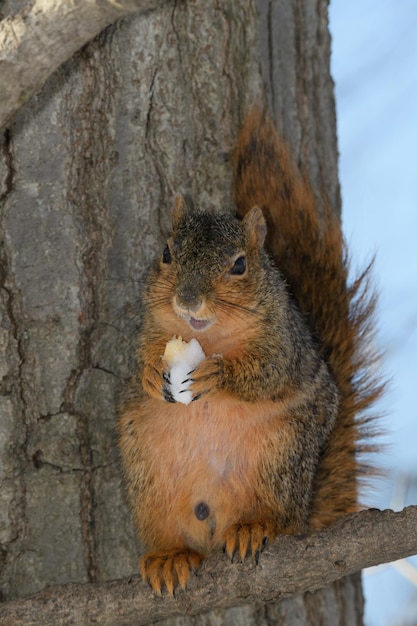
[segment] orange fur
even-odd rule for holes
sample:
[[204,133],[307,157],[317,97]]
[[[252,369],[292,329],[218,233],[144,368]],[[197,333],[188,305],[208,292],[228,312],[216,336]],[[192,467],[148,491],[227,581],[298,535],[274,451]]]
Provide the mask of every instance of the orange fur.
[[[251,522],[263,518],[263,512],[259,511],[255,487],[258,481],[258,465],[265,450],[279,432],[284,446],[289,438],[281,423],[280,414],[275,403],[268,401],[262,406],[237,402],[220,393],[214,402],[193,403],[188,408],[178,404],[162,405],[159,401],[151,399],[144,402],[141,408],[141,420],[135,420],[136,414],[125,413],[123,421],[132,420],[133,442],[143,442],[147,449],[140,452],[149,458],[149,463],[157,466],[153,468],[153,484],[140,506],[138,524],[141,532],[156,550],[171,550],[181,545],[188,545],[198,552],[207,555],[215,549],[221,547],[227,529],[237,520]],[[194,515],[194,508],[201,501],[210,502],[210,510],[217,523],[212,528],[199,522]],[[146,516],[142,517],[142,509],[147,511]]]

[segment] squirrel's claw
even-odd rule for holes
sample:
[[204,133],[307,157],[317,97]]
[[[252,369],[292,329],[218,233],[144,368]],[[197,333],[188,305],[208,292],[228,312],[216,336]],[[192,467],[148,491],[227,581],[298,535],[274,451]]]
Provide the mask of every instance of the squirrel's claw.
[[152,397],[169,402],[175,402],[171,392],[169,382],[170,384],[169,372],[164,368],[165,366],[161,358],[157,365],[146,365],[143,372],[142,383],[144,390]]
[[163,393],[163,397],[165,401],[172,403],[175,403],[176,401],[171,392],[169,385],[164,385],[162,389]]
[[150,553],[146,554],[140,559],[139,564],[140,572],[143,580],[148,581],[154,592],[161,596],[164,586],[170,595],[174,595],[174,589],[178,586],[184,590],[191,573],[197,570],[201,563],[204,557],[198,553],[191,550],[174,550],[166,553]]
[[198,400],[201,396],[210,394],[220,389],[221,388],[223,373],[223,359],[217,356],[213,356],[206,359],[199,364],[197,368],[192,372],[190,389],[193,397],[193,401]]
[[225,534],[225,552],[232,561],[235,554],[239,555],[242,562],[250,553],[258,563],[259,556],[268,541],[272,541],[275,537],[274,526],[271,522],[246,524],[241,523],[232,525]]

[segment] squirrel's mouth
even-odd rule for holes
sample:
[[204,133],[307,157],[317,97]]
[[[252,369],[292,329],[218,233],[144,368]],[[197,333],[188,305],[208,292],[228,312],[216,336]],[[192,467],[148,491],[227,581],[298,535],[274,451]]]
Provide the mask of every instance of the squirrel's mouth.
[[204,330],[210,326],[212,322],[212,320],[208,319],[197,319],[192,317],[188,317],[187,320],[190,326],[195,330]]

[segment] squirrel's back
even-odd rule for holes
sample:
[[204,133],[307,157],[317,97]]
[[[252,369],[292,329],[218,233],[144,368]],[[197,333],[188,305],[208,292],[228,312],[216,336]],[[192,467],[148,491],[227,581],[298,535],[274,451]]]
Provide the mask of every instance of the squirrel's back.
[[372,346],[372,326],[375,298],[369,287],[368,270],[348,286],[349,269],[347,255],[339,221],[326,205],[320,214],[312,189],[302,178],[282,141],[268,116],[255,107],[246,119],[239,136],[234,158],[235,179],[235,194],[238,216],[242,217],[254,206],[260,207],[266,217],[268,228],[266,246],[287,282],[289,291],[304,316],[337,383],[341,396],[337,421],[325,451],[322,455],[315,483],[311,520],[312,528],[327,526],[340,516],[358,509],[358,487],[361,479],[372,471],[364,459],[376,446],[372,419],[367,411],[381,394],[383,386],[378,380],[374,368],[377,356]]

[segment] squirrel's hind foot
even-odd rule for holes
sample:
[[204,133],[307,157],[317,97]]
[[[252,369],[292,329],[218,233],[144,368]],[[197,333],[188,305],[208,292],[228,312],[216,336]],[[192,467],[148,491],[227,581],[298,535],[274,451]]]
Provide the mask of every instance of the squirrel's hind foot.
[[251,524],[240,523],[232,525],[225,534],[224,541],[224,548],[226,553],[232,561],[235,555],[239,556],[242,562],[250,553],[257,563],[260,555],[267,543],[275,538],[274,526],[272,522],[249,523]]
[[147,553],[140,559],[139,564],[140,572],[143,580],[148,582],[156,594],[161,595],[164,585],[170,595],[174,595],[174,589],[178,586],[184,589],[192,572],[198,569],[204,557],[195,551],[183,549],[185,550],[175,550],[164,552]]

